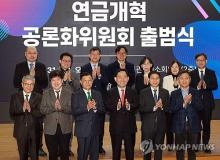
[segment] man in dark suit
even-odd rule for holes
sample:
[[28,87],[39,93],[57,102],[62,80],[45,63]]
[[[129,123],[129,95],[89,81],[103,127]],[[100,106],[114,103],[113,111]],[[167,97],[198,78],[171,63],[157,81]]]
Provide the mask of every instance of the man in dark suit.
[[[140,106],[139,111],[140,111],[142,126],[141,124],[142,139],[142,143],[152,143],[150,144],[154,146],[151,149],[154,147],[155,152],[154,155],[154,159],[157,160],[162,160],[162,146],[164,142],[165,133],[166,129],[166,113],[169,102],[169,93],[167,90],[160,87],[160,75],[159,73],[155,71],[151,71],[148,76],[149,77],[149,81],[150,87],[143,89],[140,93]],[[144,159],[147,160],[151,160],[151,154],[152,150],[147,151],[143,150],[144,154]]]
[[50,72],[49,76],[50,82],[50,87],[44,91],[40,108],[41,114],[45,115],[44,122],[44,128],[45,140],[46,144],[49,154],[49,160],[58,160],[58,152],[59,150],[60,159],[63,160],[69,160],[69,148],[70,140],[72,132],[73,125],[71,111],[71,96],[72,92],[65,86],[61,85],[63,84],[63,72],[59,70],[55,70],[51,72]]
[[[96,90],[101,92],[103,101],[105,106],[105,103],[107,95],[107,87],[108,83],[107,72],[107,67],[101,63],[100,64],[101,55],[100,57],[101,51],[98,47],[94,47],[90,49],[89,57],[90,61],[91,62],[81,67],[81,73],[87,72],[91,74],[93,78],[93,82],[92,89]],[[103,113],[104,114],[100,114],[100,119],[101,133],[99,137],[99,153],[104,154],[105,154],[105,151],[103,147],[104,128],[105,118],[105,114]]]
[[127,56],[127,52],[128,52],[127,48],[124,46],[119,46],[115,49],[116,57],[116,61],[108,65],[108,69],[109,81],[110,82],[112,87],[116,87],[117,85],[114,79],[116,72],[120,69],[126,69],[129,77],[129,80],[127,86],[132,87],[135,81],[135,75],[134,64],[131,63],[126,60]]
[[[45,65],[37,61],[38,53],[36,48],[34,47],[27,47],[25,53],[25,55],[26,61],[19,63],[16,65],[14,75],[14,87],[17,88],[19,89],[17,90],[22,90],[22,84],[21,86],[22,77],[29,74],[35,77],[35,82],[34,91],[40,94],[42,94],[44,89],[47,87],[48,83],[48,81],[46,69]],[[47,154],[43,151],[42,147],[43,145],[42,141],[43,129],[43,118],[41,117],[38,118],[39,121],[39,125],[37,131],[37,142],[38,140],[40,144],[39,153],[40,156],[46,156]]]
[[65,52],[61,54],[60,57],[59,61],[60,69],[63,73],[64,74],[63,85],[64,86],[68,87],[72,92],[73,92],[77,91],[80,87],[79,81],[79,77],[77,73],[76,73],[71,70],[73,61],[73,57],[70,53],[66,52]]
[[115,160],[120,160],[121,153],[121,149],[122,141],[124,141],[125,148],[125,152],[126,160],[133,160],[134,158],[135,135],[137,130],[136,123],[136,119],[135,114],[138,107],[138,100],[136,91],[129,87],[127,84],[129,80],[128,74],[126,70],[124,69],[119,69],[116,73],[115,82],[116,80],[117,87],[112,88],[108,93],[106,107],[107,110],[110,114],[110,132],[112,147],[112,159]]
[[98,160],[99,156],[99,146],[100,124],[100,116],[104,111],[101,93],[97,91],[92,89],[92,82],[93,84],[92,75],[91,74],[85,72],[80,74],[80,81],[82,88],[82,89],[72,94],[72,113],[75,119],[75,129],[74,134],[77,138],[78,146],[77,152],[78,156],[77,159],[80,160],[87,160],[89,155],[91,160]]
[[31,75],[27,75],[22,78],[22,82],[21,84],[23,89],[17,93],[13,94],[11,98],[10,105],[10,110],[9,108],[11,118],[14,120],[14,134],[13,134],[17,141],[18,150],[19,152],[19,156],[21,160],[28,160],[28,148],[30,154],[31,160],[36,160],[38,159],[38,155],[39,141],[36,141],[36,135],[37,123],[39,123],[37,119],[37,118],[41,116],[40,111],[41,95],[33,91],[34,86],[35,82],[35,78]]
[[173,115],[171,131],[175,133],[176,152],[176,156],[177,160],[184,160],[184,150],[187,150],[188,154],[188,159],[191,160],[195,160],[196,158],[195,150],[200,146],[197,145],[197,138],[198,134],[201,130],[201,126],[198,113],[203,108],[201,99],[197,90],[189,86],[191,79],[190,75],[187,71],[183,71],[179,73],[178,78],[178,82],[180,86],[181,87],[177,90],[171,92],[171,101],[169,110]]
[[[211,153],[211,149],[207,148],[209,143],[210,137],[210,125],[212,117],[212,112],[214,108],[215,105],[214,98],[212,91],[217,89],[218,87],[216,76],[214,71],[206,67],[207,61],[207,56],[203,53],[195,56],[196,63],[197,65],[197,69],[191,72],[191,82],[190,86],[191,86],[196,89],[199,90],[202,100],[202,102],[204,106],[203,110],[200,113],[200,117],[203,128],[202,137],[202,143],[204,147],[204,152],[209,153]],[[198,138],[198,142],[200,145],[201,139],[201,134],[199,134]]]

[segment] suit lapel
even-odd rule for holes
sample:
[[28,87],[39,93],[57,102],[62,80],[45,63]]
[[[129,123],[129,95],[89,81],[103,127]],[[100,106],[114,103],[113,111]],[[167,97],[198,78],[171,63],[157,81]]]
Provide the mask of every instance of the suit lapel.
[[153,94],[150,87],[149,86],[148,91],[149,96],[147,96],[151,98],[150,99],[153,103],[154,101],[154,99]]
[[19,91],[18,96],[19,94],[19,99],[22,105],[23,105],[24,101],[23,91]]
[[29,100],[29,103],[31,107],[31,109],[33,105],[31,104],[33,104],[36,97],[35,93],[33,92],[32,91],[31,96]]
[[24,72],[27,74],[31,73],[30,72],[27,60],[25,63]]
[[92,73],[92,68],[91,63],[88,63],[87,66],[88,72],[91,73]]
[[196,70],[196,78],[199,82],[200,81],[200,77],[198,67]]
[[56,99],[54,91],[52,88],[50,88],[49,93],[51,100],[51,102],[55,102]]
[[182,104],[183,102],[183,97],[182,92],[180,87],[177,91],[178,95],[177,97],[178,97]]

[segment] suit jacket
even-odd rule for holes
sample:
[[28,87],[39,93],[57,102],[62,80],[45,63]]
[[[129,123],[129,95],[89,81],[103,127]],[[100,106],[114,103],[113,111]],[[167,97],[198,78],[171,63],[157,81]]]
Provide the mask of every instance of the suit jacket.
[[18,139],[22,138],[26,129],[24,128],[28,127],[28,131],[30,132],[30,135],[34,136],[35,134],[36,127],[36,123],[38,123],[38,121],[37,119],[41,116],[40,111],[41,95],[37,93],[33,92],[32,92],[29,102],[31,108],[31,112],[23,112],[23,106],[24,100],[23,91],[19,91],[19,92],[14,94],[11,96],[9,112],[11,117],[14,121],[14,129],[13,136]]
[[[101,78],[96,77],[93,82],[92,89],[94,89],[100,91],[102,95],[103,101],[105,101],[107,94],[108,76],[107,78],[107,67],[104,65],[100,63],[97,65],[100,66]],[[87,64],[81,67],[81,73],[86,72],[90,73],[91,75],[92,73],[92,67],[90,63]]]
[[96,103],[97,112],[96,110],[96,112],[93,110],[92,109],[88,111],[87,108],[87,104],[88,102],[87,97],[83,89],[81,89],[76,92],[72,94],[72,115],[74,116],[75,120],[75,128],[74,135],[77,137],[84,137],[82,138],[88,137],[92,135],[98,135],[101,133],[100,128],[100,118],[99,114],[103,114],[105,111],[103,105],[102,97],[99,91],[93,90],[91,90],[91,95],[93,100],[94,99]]
[[[116,61],[108,65],[108,69],[109,81],[112,85],[112,88],[117,86],[117,85],[114,79],[115,75],[118,69],[119,71],[120,67],[120,66],[117,60]],[[135,75],[134,64],[130,63],[126,61],[125,62],[126,65],[125,68],[127,70],[129,77],[129,81],[127,85],[127,86],[131,87],[134,84],[135,80]]]
[[[39,93],[42,94],[44,89],[47,87],[48,83],[47,73],[45,65],[39,62],[36,62],[35,67],[35,82],[34,91]],[[28,75],[30,73],[27,61],[25,61],[16,65],[15,71],[14,74],[14,87],[20,89],[18,90],[22,90],[22,86],[21,84],[23,76]]]
[[[168,111],[169,99],[169,92],[165,89],[159,87],[159,92],[158,99],[160,98],[162,99],[163,109],[164,110],[158,109],[155,111],[153,111],[153,109],[155,105],[155,103],[152,92],[150,87],[147,88],[142,90],[139,97],[140,99],[140,106],[139,110],[141,117],[142,124],[141,127],[142,134],[149,133],[153,134],[154,132],[159,130],[163,132],[165,132],[166,126],[166,117],[165,112]],[[158,130],[155,129],[159,128],[158,129]]]
[[[204,80],[206,84],[206,89],[203,89],[199,90],[200,94],[202,97],[203,104],[205,108],[207,107],[211,107],[209,108],[213,109],[215,105],[214,98],[212,91],[217,89],[218,88],[217,79],[214,71],[207,68],[205,70]],[[200,80],[199,73],[198,69],[195,70],[194,70],[190,73],[191,75],[191,82],[190,86],[196,89],[197,89],[197,86]]]
[[63,134],[71,133],[73,124],[72,125],[71,106],[71,95],[72,93],[68,88],[64,87],[63,86],[61,92],[60,97],[61,111],[57,111],[54,106],[55,106],[56,97],[54,92],[53,88],[50,87],[44,91],[40,108],[41,113],[45,115],[44,122],[44,133],[50,135],[55,135],[57,128],[57,124],[60,124],[61,130]]
[[145,88],[148,87],[149,87],[149,85],[145,85],[144,82],[144,74],[143,73],[139,73],[136,75],[135,82],[135,87],[137,91],[138,94],[140,94],[140,91]]
[[[66,88],[70,89],[71,92],[74,92],[80,89],[80,84],[79,75],[71,70],[70,75],[71,73],[71,81],[65,81],[63,82],[63,86],[68,87]],[[60,68],[60,70],[64,73],[66,72],[64,70]]]
[[186,120],[186,116],[191,127],[192,133],[196,133],[200,132],[201,128],[201,126],[198,113],[203,107],[201,99],[197,90],[190,87],[188,92],[192,94],[192,99],[191,103],[186,107],[188,108],[183,108],[183,98],[181,89],[176,90],[171,93],[171,100],[170,107],[169,109],[172,114],[173,112],[173,117],[171,131],[175,133],[184,133],[184,128]]
[[107,111],[109,111],[110,115],[110,128],[109,126],[110,132],[111,134],[115,134],[119,135],[124,134],[133,134],[137,131],[136,122],[136,116],[135,118],[136,111],[138,107],[138,100],[136,91],[127,86],[125,92],[125,98],[123,99],[127,99],[130,104],[130,110],[128,111],[125,106],[122,106],[120,110],[117,111],[117,104],[120,97],[119,92],[117,87],[115,87],[108,91],[107,101],[106,106]]

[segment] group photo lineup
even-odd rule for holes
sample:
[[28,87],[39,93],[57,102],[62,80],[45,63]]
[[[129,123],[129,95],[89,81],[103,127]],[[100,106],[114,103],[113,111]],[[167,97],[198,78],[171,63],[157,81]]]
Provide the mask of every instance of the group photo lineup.
[[125,1],[113,0],[18,0],[0,0],[0,70],[2,76],[0,86],[0,159],[5,160],[186,160],[220,160],[220,155],[220,33],[220,0],[129,0]]

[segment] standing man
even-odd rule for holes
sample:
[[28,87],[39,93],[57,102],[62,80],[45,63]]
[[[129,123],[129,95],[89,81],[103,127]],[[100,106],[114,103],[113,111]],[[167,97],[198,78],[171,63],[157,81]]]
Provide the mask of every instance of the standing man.
[[28,160],[28,149],[30,154],[31,160],[36,160],[38,159],[38,155],[39,143],[36,139],[36,132],[38,120],[37,120],[40,115],[40,111],[41,95],[33,91],[35,83],[35,79],[32,75],[27,75],[22,78],[22,90],[12,95],[10,103],[10,110],[9,108],[11,118],[14,120],[14,134],[13,134],[17,141],[17,143],[19,154],[19,158],[22,160]]
[[[167,90],[160,87],[160,75],[157,71],[152,71],[148,74],[150,87],[143,89],[140,93],[140,107],[139,109],[141,117],[142,125],[141,124],[142,140],[142,144],[146,141],[150,142],[153,146],[154,148],[154,159],[157,160],[162,160],[162,145],[164,144],[164,140],[166,128],[166,115],[165,111],[167,111],[167,108],[169,104],[169,93]],[[144,155],[144,160],[151,160],[151,152]]]
[[[20,89],[18,90],[22,90],[22,84],[21,86],[22,78],[22,77],[29,74],[35,77],[35,81],[34,90],[32,91],[38,92],[36,93],[42,94],[44,89],[47,87],[48,83],[47,73],[45,65],[37,61],[38,55],[37,49],[34,47],[27,47],[25,52],[25,56],[26,60],[22,62],[17,64],[15,69],[14,76],[14,87]],[[38,124],[39,124],[36,131],[37,133],[37,140],[35,141],[39,141],[40,145],[39,152],[39,156],[46,156],[47,154],[43,151],[42,147],[43,145],[42,141],[43,131],[43,117],[39,117],[38,120]]]
[[[205,147],[203,148],[205,153],[211,153],[211,151],[208,147],[209,142],[210,138],[210,127],[212,116],[212,112],[215,106],[214,97],[212,91],[217,89],[218,87],[216,76],[214,71],[206,67],[207,62],[207,58],[206,54],[202,53],[201,54],[197,54],[195,57],[197,68],[197,69],[191,72],[191,86],[199,91],[202,99],[203,106],[204,106],[203,110],[199,113],[200,115],[201,122],[203,127],[202,136],[202,145]],[[201,141],[201,134],[199,134],[198,141],[199,145]]]
[[171,131],[175,133],[176,155],[177,160],[184,160],[184,155],[185,155],[184,151],[187,150],[188,154],[188,160],[194,160],[196,159],[196,155],[195,150],[196,150],[197,139],[198,134],[201,130],[201,124],[200,122],[198,113],[202,110],[202,102],[198,91],[189,86],[190,84],[191,79],[190,75],[187,71],[184,71],[180,72],[177,79],[178,79],[178,83],[180,87],[180,88],[172,92],[171,91],[171,96],[170,111],[173,115]]
[[[63,86],[69,88],[72,93],[77,91],[80,87],[79,80],[79,75],[72,71],[73,57],[70,53],[66,52],[65,52],[60,55],[59,63],[60,69],[64,76],[63,81]],[[70,144],[69,148],[69,152],[70,156],[74,156],[74,154],[71,150],[72,142],[72,134],[71,136]],[[74,117],[73,120],[74,122]]]
[[64,74],[63,85],[68,87],[73,92],[77,91],[80,87],[79,81],[79,77],[78,74],[77,74],[71,70],[73,61],[73,57],[70,53],[66,52],[65,52],[61,54],[60,57],[59,61],[60,69],[63,73]]
[[71,94],[72,92],[66,87],[62,85],[63,83],[63,78],[64,76],[62,71],[58,70],[54,70],[49,74],[50,82],[51,83],[49,88],[44,91],[41,104],[40,110],[43,115],[45,115],[44,122],[44,128],[45,140],[49,154],[49,160],[57,160],[58,158],[58,152],[59,150],[60,158],[62,160],[69,160],[69,147],[72,130],[73,127],[71,111]]
[[[87,64],[81,67],[81,73],[87,72],[91,74],[93,79],[93,82],[92,89],[99,91],[102,95],[102,98],[105,106],[106,99],[107,95],[107,87],[108,83],[107,72],[107,67],[101,63],[100,64],[101,54],[101,50],[97,47],[93,47],[92,49],[91,47],[89,54],[89,58],[90,62]],[[104,128],[105,120],[105,114],[103,113],[104,114],[100,114],[100,121],[101,133],[99,137],[99,153],[101,154],[105,154],[105,151],[103,147]]]
[[134,64],[131,63],[126,60],[128,51],[126,47],[124,46],[118,46],[115,50],[116,57],[116,61],[108,65],[109,82],[110,82],[112,86],[110,87],[116,87],[117,85],[114,79],[115,76],[117,71],[120,69],[126,69],[127,73],[128,73],[129,79],[127,86],[132,87],[135,81],[135,75]]
[[90,73],[83,72],[85,73],[81,73],[80,78],[80,82],[82,87],[83,88],[72,94],[72,113],[75,119],[75,133],[74,133],[77,138],[78,145],[77,154],[78,154],[77,159],[80,160],[87,160],[89,155],[90,159],[91,160],[98,160],[99,156],[99,146],[100,124],[100,114],[103,114],[104,111],[101,93],[97,91],[92,89],[92,85],[93,81],[92,76]]
[[125,148],[125,152],[126,160],[134,160],[135,135],[137,130],[136,123],[136,119],[135,114],[138,107],[138,100],[136,91],[131,88],[127,86],[129,79],[128,72],[124,69],[118,69],[120,70],[116,71],[115,79],[117,86],[108,91],[107,102],[106,107],[110,114],[110,132],[112,147],[112,159],[115,160],[120,160],[121,154],[121,149],[122,141],[124,141]]

